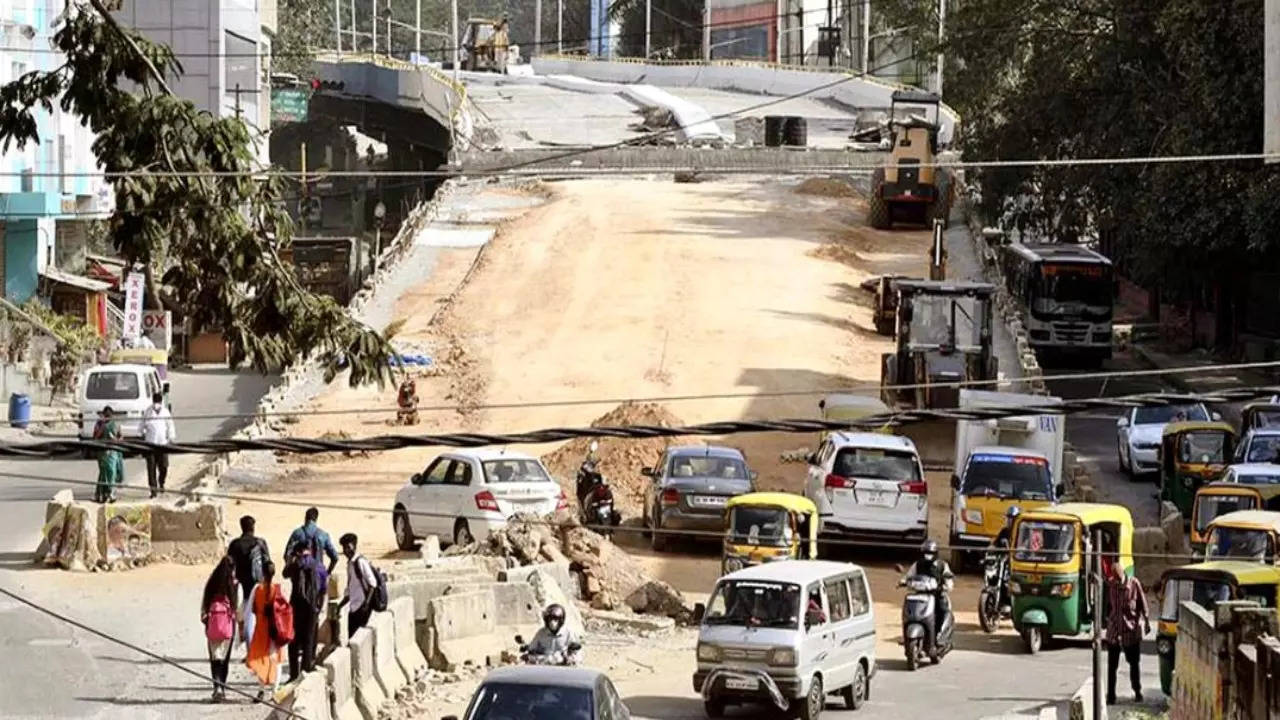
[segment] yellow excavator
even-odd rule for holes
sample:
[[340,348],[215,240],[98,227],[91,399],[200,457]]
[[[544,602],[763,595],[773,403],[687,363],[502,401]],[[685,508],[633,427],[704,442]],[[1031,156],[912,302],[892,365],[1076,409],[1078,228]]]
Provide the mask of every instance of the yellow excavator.
[[508,61],[509,44],[508,20],[505,15],[501,19],[479,18],[468,18],[461,46],[464,52],[463,69],[471,71],[487,71],[505,73]]

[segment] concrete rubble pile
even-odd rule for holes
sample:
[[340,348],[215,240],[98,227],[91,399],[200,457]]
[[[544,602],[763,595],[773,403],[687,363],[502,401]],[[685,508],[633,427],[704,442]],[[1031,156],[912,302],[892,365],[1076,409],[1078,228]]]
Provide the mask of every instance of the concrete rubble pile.
[[595,609],[608,611],[628,608],[635,613],[666,616],[683,623],[692,620],[692,609],[679,591],[662,581],[650,577],[637,561],[600,534],[581,526],[571,513],[561,512],[549,520],[528,516],[515,516],[506,528],[491,535],[487,545],[478,549],[482,553],[502,557],[520,567],[548,562],[567,563],[576,577],[582,600]]

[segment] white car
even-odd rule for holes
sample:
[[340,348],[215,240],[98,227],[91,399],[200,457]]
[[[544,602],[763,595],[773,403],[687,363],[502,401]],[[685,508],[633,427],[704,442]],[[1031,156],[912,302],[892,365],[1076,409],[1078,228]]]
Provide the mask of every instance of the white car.
[[1280,428],[1256,428],[1248,430],[1235,448],[1233,464],[1274,463],[1280,460]]
[[445,545],[450,542],[462,545],[487,538],[492,531],[504,528],[509,518],[516,514],[548,515],[568,507],[567,496],[538,459],[526,454],[499,449],[480,449],[445,453],[439,456],[397,493],[393,513],[393,526],[398,546],[404,550],[413,550],[419,538],[436,534]]
[[1229,466],[1219,481],[1224,482],[1233,482],[1242,484],[1261,485],[1271,485],[1280,484],[1280,466],[1270,463],[1243,463]]
[[1221,419],[1219,414],[1210,412],[1202,402],[1191,404],[1133,408],[1117,420],[1117,450],[1119,468],[1133,479],[1142,473],[1159,471],[1159,452],[1163,430],[1168,423],[1181,420],[1188,421],[1205,421]]
[[876,537],[889,537],[923,541],[927,535],[928,502],[926,484],[918,452],[913,442],[906,437],[868,432],[836,432],[828,435],[814,454],[810,456],[804,495],[818,507],[822,533]]

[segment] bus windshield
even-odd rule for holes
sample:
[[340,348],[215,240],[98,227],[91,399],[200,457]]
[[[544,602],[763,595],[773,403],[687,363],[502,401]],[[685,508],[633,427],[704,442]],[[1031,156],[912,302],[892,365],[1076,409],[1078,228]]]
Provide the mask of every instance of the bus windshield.
[[1084,264],[1045,263],[1041,266],[1040,279],[1040,296],[1061,303],[1081,303],[1093,306],[1111,306],[1113,297],[1113,289],[1109,270],[1104,265]]

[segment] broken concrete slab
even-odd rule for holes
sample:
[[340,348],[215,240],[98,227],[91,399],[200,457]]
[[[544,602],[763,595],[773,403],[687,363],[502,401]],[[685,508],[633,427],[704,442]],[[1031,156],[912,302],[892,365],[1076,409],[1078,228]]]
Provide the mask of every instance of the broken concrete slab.
[[409,678],[402,671],[396,657],[396,649],[394,629],[394,619],[390,612],[374,612],[370,617],[368,627],[373,630],[374,639],[373,650],[374,675],[387,698],[394,698],[397,692],[409,682]]
[[538,606],[544,609],[552,604],[558,604],[564,607],[566,612],[565,627],[580,636],[585,633],[585,626],[581,613],[576,605],[551,576],[540,570],[536,570],[528,575],[527,580],[528,584],[533,590]]
[[511,640],[502,638],[498,633],[496,603],[493,591],[472,591],[442,596],[430,602],[431,613],[427,623],[428,646],[424,648],[430,666],[434,669],[449,671],[468,663],[483,666],[494,664],[500,659],[502,651],[511,644]]
[[362,720],[363,716],[357,706],[353,686],[353,673],[350,647],[338,647],[331,652],[322,664],[331,693],[331,714],[334,720]]
[[425,565],[440,561],[441,556],[441,549],[439,537],[435,535],[429,535],[423,540],[419,550],[420,556]]
[[533,572],[542,572],[554,579],[566,597],[575,598],[581,595],[579,584],[571,570],[568,562],[545,562],[503,570],[497,574],[498,580],[504,582],[529,582],[529,578]]
[[652,637],[669,634],[674,630],[676,622],[673,618],[661,615],[644,615],[631,612],[613,611],[589,609],[583,613],[588,631],[619,632],[629,635],[637,635],[641,637]]
[[292,710],[299,716],[312,720],[332,720],[332,710],[330,705],[328,684],[324,672],[313,671],[304,673],[293,689],[293,696],[294,700]]
[[400,597],[389,604],[389,611],[394,620],[395,648],[395,656],[402,670],[411,683],[416,681],[420,673],[427,669],[427,661],[418,643],[416,619],[412,598]]
[[352,682],[355,692],[356,704],[364,720],[378,720],[378,712],[381,705],[387,698],[376,677],[374,654],[374,633],[368,626],[357,631],[350,640],[349,645],[352,663]]

